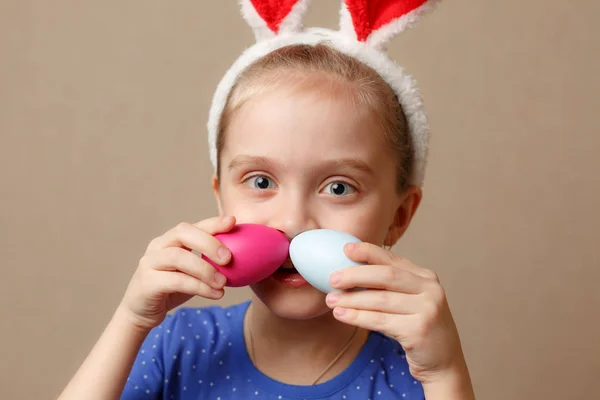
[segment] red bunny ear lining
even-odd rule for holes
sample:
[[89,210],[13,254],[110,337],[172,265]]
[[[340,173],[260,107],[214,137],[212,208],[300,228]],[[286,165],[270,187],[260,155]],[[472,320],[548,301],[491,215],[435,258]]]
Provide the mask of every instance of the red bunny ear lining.
[[[366,41],[372,33],[389,24],[399,20],[423,6],[432,0],[344,0],[347,10],[350,15],[357,40],[362,42]],[[256,16],[262,20],[268,29],[275,34],[279,34],[280,29],[283,22],[292,12],[295,6],[299,3],[307,0],[241,0],[255,10]]]
[[263,19],[267,26],[272,32],[277,33],[283,20],[289,15],[293,7],[301,0],[249,0],[259,16]]
[[373,32],[395,20],[399,19],[413,11],[424,5],[429,0],[345,0],[346,6],[351,18],[358,41],[366,41],[371,34]]

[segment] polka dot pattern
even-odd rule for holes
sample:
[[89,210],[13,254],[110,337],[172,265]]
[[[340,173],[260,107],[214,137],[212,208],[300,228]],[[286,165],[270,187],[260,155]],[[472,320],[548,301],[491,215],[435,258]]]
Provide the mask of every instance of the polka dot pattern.
[[148,335],[138,354],[122,395],[121,400],[175,399],[186,400],[206,399],[211,400],[259,399],[276,400],[307,399],[338,399],[356,400],[397,399],[424,399],[422,385],[410,375],[404,352],[398,343],[378,333],[372,333],[357,358],[346,370],[330,381],[314,386],[300,386],[283,384],[264,375],[253,366],[244,347],[242,323],[249,302],[226,308],[210,307],[199,309],[182,308],[170,315]]

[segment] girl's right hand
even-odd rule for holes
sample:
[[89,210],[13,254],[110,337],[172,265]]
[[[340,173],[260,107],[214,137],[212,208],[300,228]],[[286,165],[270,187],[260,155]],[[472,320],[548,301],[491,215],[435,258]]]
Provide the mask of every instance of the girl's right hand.
[[214,217],[194,224],[181,223],[150,242],[130,282],[119,308],[136,328],[149,331],[163,321],[168,311],[184,303],[196,295],[209,299],[219,299],[224,295],[223,288],[227,279],[200,256],[204,255],[219,265],[226,265],[230,260],[231,252],[217,239],[212,235],[230,231],[235,225],[235,217]]

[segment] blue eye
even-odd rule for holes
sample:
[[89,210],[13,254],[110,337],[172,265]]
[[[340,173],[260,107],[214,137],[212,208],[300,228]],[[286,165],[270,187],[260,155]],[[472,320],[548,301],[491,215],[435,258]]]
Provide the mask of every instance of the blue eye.
[[274,188],[275,185],[273,181],[269,178],[265,176],[261,175],[251,177],[245,182],[249,185],[256,189],[263,190],[270,189]]
[[331,195],[338,196],[342,196],[354,193],[356,190],[352,185],[342,182],[332,182],[325,187],[324,192]]

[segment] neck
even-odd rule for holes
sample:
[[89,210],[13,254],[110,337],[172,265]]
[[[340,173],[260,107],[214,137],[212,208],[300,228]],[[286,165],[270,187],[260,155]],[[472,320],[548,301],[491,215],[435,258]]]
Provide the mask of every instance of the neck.
[[[348,342],[352,341],[342,357],[331,368],[323,377],[322,381],[332,378],[345,369],[355,358],[368,336],[368,331],[344,324],[336,320],[330,312],[315,318],[303,320],[293,320],[281,318],[273,313],[258,299],[254,297],[246,319],[247,331],[252,339],[246,338],[247,345],[252,347],[254,362],[261,371],[275,379],[292,384],[311,384],[320,370],[326,367],[344,348]],[[294,366],[288,371],[289,366]]]

